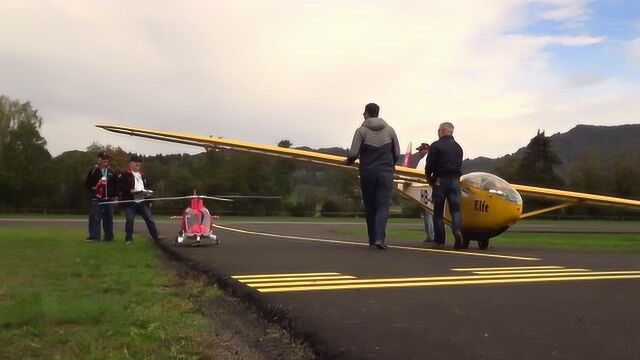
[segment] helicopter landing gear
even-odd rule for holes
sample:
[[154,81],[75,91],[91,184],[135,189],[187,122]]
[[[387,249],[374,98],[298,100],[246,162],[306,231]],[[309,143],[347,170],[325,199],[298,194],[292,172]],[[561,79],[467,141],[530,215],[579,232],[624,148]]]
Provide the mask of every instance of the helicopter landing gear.
[[174,239],[174,244],[178,245],[183,243],[185,238],[183,232],[180,232],[176,237],[175,241]]

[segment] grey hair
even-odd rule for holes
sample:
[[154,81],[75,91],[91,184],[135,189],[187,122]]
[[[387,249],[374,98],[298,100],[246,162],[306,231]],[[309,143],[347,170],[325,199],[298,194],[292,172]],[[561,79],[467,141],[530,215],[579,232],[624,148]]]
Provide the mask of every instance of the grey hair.
[[444,122],[440,124],[439,128],[447,130],[448,133],[453,134],[454,129],[454,125],[452,123],[448,122]]

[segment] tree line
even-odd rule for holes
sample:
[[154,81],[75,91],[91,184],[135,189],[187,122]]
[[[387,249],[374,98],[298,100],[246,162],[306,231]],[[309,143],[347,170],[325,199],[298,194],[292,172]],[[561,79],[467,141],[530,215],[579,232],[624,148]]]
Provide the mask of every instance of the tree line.
[[[144,156],[145,172],[157,196],[189,195],[196,189],[200,194],[215,195],[265,195],[282,197],[278,199],[237,200],[231,203],[207,204],[220,213],[263,215],[328,216],[361,214],[363,210],[357,176],[352,172],[291,162],[286,160],[245,153],[213,150],[194,155],[180,154]],[[131,153],[107,144],[93,143],[84,150],[71,151],[52,157],[47,148],[47,143],[40,133],[43,119],[30,103],[0,96],[0,212],[19,212],[46,209],[53,212],[83,212],[88,206],[89,198],[83,186],[84,179],[99,152],[105,151],[110,155],[112,166],[117,170],[125,170]],[[587,152],[572,168],[568,177],[560,177],[555,170],[560,161],[550,145],[549,138],[540,132],[529,142],[523,157],[510,157],[496,169],[496,174],[511,182],[633,198],[640,197],[640,189],[636,180],[640,174],[640,167],[628,158],[620,157],[610,164],[600,164],[592,154]],[[395,194],[391,202],[405,216],[418,216],[421,209]],[[156,212],[179,214],[185,204],[181,202],[166,202],[153,205]],[[569,211],[599,215],[620,214],[621,210],[594,208],[582,209],[576,208]],[[288,147],[293,145],[290,140],[282,140],[277,146]],[[527,206],[538,206],[538,202],[526,200]]]

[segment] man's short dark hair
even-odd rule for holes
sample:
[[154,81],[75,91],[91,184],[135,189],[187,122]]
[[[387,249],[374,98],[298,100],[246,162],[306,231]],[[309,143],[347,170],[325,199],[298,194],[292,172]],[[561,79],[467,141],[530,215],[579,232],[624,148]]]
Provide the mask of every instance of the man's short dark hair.
[[98,152],[97,158],[105,160],[108,160],[109,159],[109,155],[105,152],[100,152],[99,154]]
[[137,155],[132,155],[129,160],[129,162],[141,162],[143,161],[142,157],[141,157]]
[[365,106],[365,112],[371,117],[378,117],[379,115],[379,111],[380,109],[378,105],[374,103],[370,103]]

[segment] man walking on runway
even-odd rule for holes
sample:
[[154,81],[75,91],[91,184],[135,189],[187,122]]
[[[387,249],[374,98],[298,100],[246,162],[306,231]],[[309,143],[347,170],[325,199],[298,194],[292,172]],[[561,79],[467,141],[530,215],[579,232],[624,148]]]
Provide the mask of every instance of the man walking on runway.
[[347,156],[346,164],[351,165],[359,158],[359,163],[361,190],[365,209],[369,246],[385,251],[386,227],[389,211],[390,197],[393,185],[395,166],[400,154],[399,142],[393,128],[388,125],[383,119],[379,118],[379,106],[373,102],[366,105],[363,115],[365,120],[355,133]]

